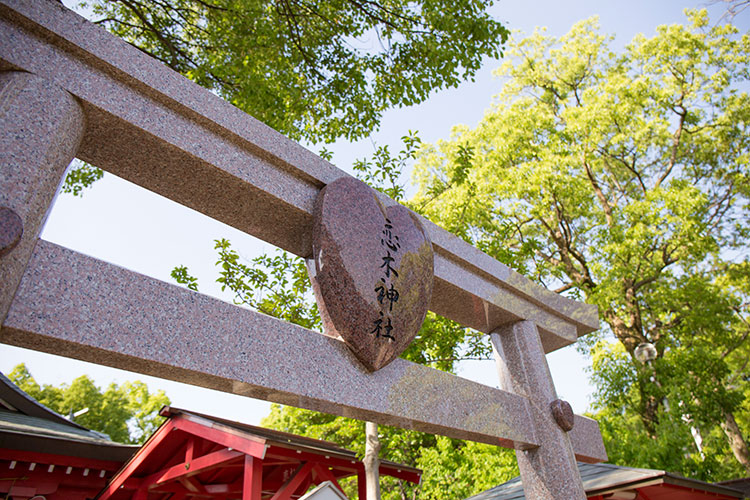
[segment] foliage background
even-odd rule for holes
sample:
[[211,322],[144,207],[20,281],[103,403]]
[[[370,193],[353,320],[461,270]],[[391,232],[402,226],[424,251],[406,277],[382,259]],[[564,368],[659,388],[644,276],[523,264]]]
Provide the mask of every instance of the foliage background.
[[29,395],[50,409],[64,416],[87,409],[82,415],[72,418],[75,422],[90,429],[107,434],[113,441],[128,444],[143,444],[164,420],[158,413],[163,406],[170,404],[170,400],[162,390],[150,394],[147,385],[140,381],[126,382],[120,385],[112,383],[103,390],[95,385],[94,381],[86,375],[79,376],[70,383],[57,386],[49,384],[39,385],[24,363],[20,363],[7,374],[8,378]]

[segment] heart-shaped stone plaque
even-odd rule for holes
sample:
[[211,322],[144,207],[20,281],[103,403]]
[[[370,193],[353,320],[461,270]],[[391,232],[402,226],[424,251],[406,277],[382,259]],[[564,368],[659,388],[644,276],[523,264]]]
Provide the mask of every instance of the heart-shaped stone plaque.
[[378,370],[392,361],[409,345],[422,325],[431,297],[433,281],[433,252],[431,242],[418,218],[401,205],[386,207],[378,200],[375,190],[355,178],[345,177],[328,184],[321,192],[316,200],[312,242],[313,256],[307,265],[326,334],[343,338],[358,359],[371,371]]

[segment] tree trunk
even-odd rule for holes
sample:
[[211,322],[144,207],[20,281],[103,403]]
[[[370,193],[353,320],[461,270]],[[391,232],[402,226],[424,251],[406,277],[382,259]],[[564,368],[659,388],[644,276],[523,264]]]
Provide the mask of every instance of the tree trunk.
[[733,415],[731,412],[724,412],[724,421],[720,424],[727,437],[731,448],[736,458],[750,475],[750,451],[747,443],[744,439]]
[[[650,382],[661,388],[655,370],[650,366],[643,365],[635,359],[633,354],[635,349],[640,343],[648,340],[643,334],[642,329],[632,327],[611,309],[606,309],[601,311],[604,319],[609,325],[616,337],[626,348],[638,370],[643,373],[649,373]],[[647,432],[652,439],[657,439],[656,429],[659,422],[658,413],[664,401],[652,395],[653,389],[648,387],[648,382],[643,378],[639,381],[638,388],[642,402],[642,406],[639,410],[641,420]]]
[[365,468],[366,488],[367,500],[380,500],[379,467],[379,454],[381,447],[380,441],[378,435],[378,429],[377,424],[370,422],[366,422],[366,443],[365,454],[363,462]]

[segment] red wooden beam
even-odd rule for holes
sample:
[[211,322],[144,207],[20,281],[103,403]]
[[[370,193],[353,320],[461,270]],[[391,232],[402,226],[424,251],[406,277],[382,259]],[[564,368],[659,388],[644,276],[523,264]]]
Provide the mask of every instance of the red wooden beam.
[[301,465],[297,470],[294,475],[290,477],[287,481],[271,498],[271,500],[290,500],[295,493],[305,480],[312,472],[314,466],[314,462],[308,462]]
[[364,470],[362,470],[357,472],[358,500],[367,500],[366,476]]
[[156,486],[171,481],[176,480],[181,477],[189,477],[224,465],[228,462],[233,461],[245,455],[242,452],[233,450],[224,449],[214,452],[184,463],[178,464],[143,478],[142,484],[146,486]]
[[213,498],[213,493],[207,489],[205,485],[190,478],[182,478],[171,483],[151,487],[147,489],[148,494],[153,497],[154,494],[159,495],[157,498],[167,498],[171,500],[173,495],[184,494],[192,498],[197,497]]
[[192,493],[200,493],[205,494],[207,492],[202,483],[195,478],[182,476],[177,478],[177,481],[187,490]]
[[258,458],[263,459],[265,455],[266,447],[264,439],[248,436],[241,436],[226,429],[216,428],[216,424],[206,420],[206,424],[196,421],[196,417],[187,417],[183,415],[179,415],[170,418],[175,427],[188,433],[219,444],[225,447],[241,451],[246,454]]
[[196,436],[190,436],[187,441],[186,445],[185,456],[185,463],[190,463],[193,459],[193,458],[196,453]]
[[63,455],[45,453],[29,451],[25,451],[6,449],[0,449],[0,459],[21,462],[26,462],[51,465],[50,464],[62,466],[62,465],[76,467],[111,471],[115,471],[122,467],[122,462],[74,457]]
[[331,481],[341,492],[345,494],[344,490],[340,485],[335,477],[331,472],[328,467],[319,463],[315,463],[314,470],[318,475],[321,480],[320,482]]
[[305,478],[305,479],[302,484],[297,490],[296,495],[300,496],[306,492],[315,482],[314,483],[312,473]]
[[[221,483],[205,484],[204,486],[206,490],[209,494],[215,495],[242,494],[243,481],[244,477],[244,471],[242,476],[237,480],[231,483]],[[171,498],[168,500],[172,500]],[[244,468],[244,461],[243,466]]]
[[379,474],[392,477],[399,479],[405,480],[410,482],[416,484],[420,483],[421,479],[421,473],[414,472],[409,470],[401,469],[395,466],[389,465],[385,465],[381,464],[379,468]]
[[264,491],[270,491],[274,494],[283,485],[290,476],[294,474],[299,466],[299,462],[281,464],[277,461],[269,465],[268,460],[263,460],[264,470],[264,476],[263,485]]
[[[30,472],[26,471],[22,476],[9,476],[6,470],[6,475],[0,479],[0,499],[28,499],[32,497],[37,498],[59,498],[67,500],[83,500],[94,497],[106,484],[106,479],[82,477],[79,470],[77,477],[49,474]],[[44,463],[39,465],[44,467]]]
[[135,490],[139,488],[141,481],[141,479],[136,477],[130,477],[125,480],[122,485],[123,489],[128,490]]
[[[68,475],[66,466],[55,466],[53,470],[49,470],[50,465],[38,463],[32,472],[28,463],[17,463],[12,471],[4,467],[0,479],[0,492],[7,492],[12,484],[19,486],[37,486],[42,484],[61,485],[72,488],[79,488],[99,492],[107,483],[108,478],[99,476],[98,471],[90,471],[89,475],[83,476],[84,470],[76,468]],[[0,499],[5,497],[1,494]]]
[[261,500],[262,486],[262,469],[263,463],[261,459],[247,455],[245,455],[243,477],[242,500]]
[[358,469],[363,468],[362,463],[353,458],[349,459],[341,458],[329,455],[323,455],[292,449],[275,446],[271,445],[267,453],[268,458],[275,458],[282,457],[289,458],[298,462],[318,462],[344,470],[348,470],[353,475]]
[[169,419],[163,423],[160,427],[154,434],[101,493],[97,500],[108,500],[119,490],[121,486],[127,486],[126,483],[131,484],[129,480],[135,471],[146,459],[169,435],[171,431],[175,428],[173,420]]
[[[308,452],[299,452],[293,449],[284,448],[272,445],[267,452],[268,458],[284,457],[295,458],[300,461],[313,461],[335,467],[344,471],[350,471],[352,475],[360,471],[364,470],[364,465],[359,461],[352,459],[340,458],[339,456],[321,455]],[[381,464],[379,470],[380,474],[408,481],[417,484],[420,482],[421,474],[412,470],[402,469],[397,466],[386,464]]]

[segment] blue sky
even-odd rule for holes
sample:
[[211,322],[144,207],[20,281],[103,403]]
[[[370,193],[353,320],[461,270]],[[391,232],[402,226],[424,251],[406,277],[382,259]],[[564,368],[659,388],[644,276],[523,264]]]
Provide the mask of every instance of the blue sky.
[[[238,231],[111,175],[106,175],[82,199],[63,194],[57,198],[42,236],[47,240],[158,279],[170,281],[169,274],[174,265],[185,264],[198,277],[201,292],[222,296],[215,280],[213,239],[228,238],[243,256],[250,257],[272,248]],[[661,0],[537,1],[506,0],[497,2],[492,9],[493,15],[513,30],[530,33],[538,26],[546,26],[550,35],[561,36],[576,22],[598,14],[603,33],[616,34],[614,47],[621,48],[638,32],[651,36],[659,24],[684,23],[683,9],[708,7],[714,21],[725,11],[722,5],[703,2]],[[401,137],[411,130],[418,131],[423,141],[432,142],[449,136],[451,127],[458,124],[476,125],[503,83],[491,74],[501,63],[488,59],[474,81],[437,93],[422,105],[392,110],[383,117],[380,129],[370,138],[356,143],[340,142],[326,147],[334,153],[334,163],[348,172],[352,161],[372,154],[375,144],[387,144],[398,151]],[[7,373],[18,363],[25,362],[39,382],[56,384],[69,381],[86,372],[101,386],[136,379],[145,380],[151,390],[165,389],[174,405],[231,419],[257,423],[268,411],[268,403],[216,392],[31,351],[0,345],[0,371]],[[578,414],[587,409],[591,392],[584,369],[590,363],[571,348],[566,348],[547,356],[559,396],[570,401]],[[459,374],[489,385],[498,385],[493,362],[471,362],[463,365]],[[750,12],[744,12],[734,20],[742,32],[750,28]]]

